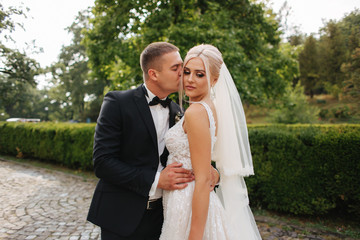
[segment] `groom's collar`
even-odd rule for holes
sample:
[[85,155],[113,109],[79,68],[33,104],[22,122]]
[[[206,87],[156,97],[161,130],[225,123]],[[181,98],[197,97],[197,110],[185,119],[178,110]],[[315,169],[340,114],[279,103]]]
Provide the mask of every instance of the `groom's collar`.
[[145,90],[145,94],[148,104],[155,96],[147,87],[145,83],[144,82],[143,86]]
[[[149,103],[155,96],[156,98],[156,95],[152,93],[146,85],[146,83],[144,83],[143,86],[145,89],[145,95],[148,102]],[[166,97],[160,100],[164,100],[168,97]]]

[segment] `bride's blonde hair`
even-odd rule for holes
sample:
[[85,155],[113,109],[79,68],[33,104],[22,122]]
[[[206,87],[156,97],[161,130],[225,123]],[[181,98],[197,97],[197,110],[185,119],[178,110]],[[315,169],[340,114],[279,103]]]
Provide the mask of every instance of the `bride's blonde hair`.
[[[219,76],[221,67],[223,63],[222,53],[214,46],[209,44],[201,44],[190,49],[187,54],[185,58],[183,66],[185,67],[187,65],[188,61],[192,59],[197,57],[201,58],[204,64],[209,90],[210,95],[211,79],[217,80]],[[182,109],[182,100],[184,96],[183,81],[184,74],[182,74],[180,83],[179,88],[179,104]]]

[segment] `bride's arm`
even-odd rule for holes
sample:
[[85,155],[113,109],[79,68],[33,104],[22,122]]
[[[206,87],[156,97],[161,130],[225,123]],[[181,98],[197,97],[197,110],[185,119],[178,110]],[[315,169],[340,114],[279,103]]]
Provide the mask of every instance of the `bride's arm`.
[[209,205],[209,195],[210,193],[209,188],[211,180],[211,140],[208,116],[206,111],[200,104],[192,104],[187,110],[185,116],[185,123],[184,127],[187,133],[189,142],[191,161],[195,177],[195,187],[192,202],[192,211],[191,226],[189,240],[201,240],[203,236],[205,226],[207,218]]

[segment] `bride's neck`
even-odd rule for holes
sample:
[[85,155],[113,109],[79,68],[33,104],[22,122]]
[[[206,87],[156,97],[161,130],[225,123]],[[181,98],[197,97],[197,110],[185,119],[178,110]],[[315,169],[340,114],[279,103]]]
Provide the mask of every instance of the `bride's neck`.
[[189,98],[189,103],[192,104],[190,103],[202,102],[206,102],[210,101],[210,97],[208,96],[204,96],[206,97],[199,98],[197,97],[193,98]]

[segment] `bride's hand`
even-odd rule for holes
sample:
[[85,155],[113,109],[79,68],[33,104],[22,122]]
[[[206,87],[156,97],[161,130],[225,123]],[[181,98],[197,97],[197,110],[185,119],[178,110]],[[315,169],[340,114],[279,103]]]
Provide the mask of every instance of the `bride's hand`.
[[215,187],[219,182],[220,180],[220,176],[218,171],[213,167],[212,166],[211,173],[211,180],[210,191],[213,191]]
[[160,176],[158,184],[158,188],[160,188],[166,190],[173,190],[186,188],[188,184],[187,183],[192,181],[195,179],[193,174],[192,171],[182,168],[182,164],[180,163],[176,163],[176,162],[171,164],[164,168],[160,174]]

